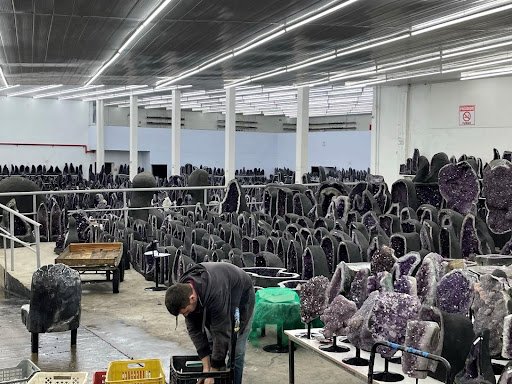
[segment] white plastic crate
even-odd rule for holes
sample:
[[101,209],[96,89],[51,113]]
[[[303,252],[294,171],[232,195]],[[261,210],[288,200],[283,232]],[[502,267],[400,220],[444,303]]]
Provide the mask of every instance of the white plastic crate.
[[37,372],[28,382],[28,384],[85,384],[87,380],[88,372]]
[[35,373],[41,371],[32,361],[28,360],[22,360],[16,367],[10,368],[0,368],[0,384],[25,384]]

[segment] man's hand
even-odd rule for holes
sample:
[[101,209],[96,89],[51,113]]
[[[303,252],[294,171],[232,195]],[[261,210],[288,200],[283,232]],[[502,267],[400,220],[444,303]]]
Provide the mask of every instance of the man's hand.
[[[207,356],[202,359],[201,360],[203,364],[203,372],[219,371],[217,370],[219,369],[212,368],[210,364],[210,356]],[[198,384],[214,384],[214,379],[212,378],[207,378],[205,379],[200,379],[198,380]]]

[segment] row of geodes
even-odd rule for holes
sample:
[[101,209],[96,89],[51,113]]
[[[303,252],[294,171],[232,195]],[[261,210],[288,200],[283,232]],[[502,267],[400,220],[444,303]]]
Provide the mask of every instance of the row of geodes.
[[[335,273],[330,281],[324,276],[315,277],[305,284],[301,292],[301,315],[304,322],[309,323],[319,316],[325,325],[324,334],[328,337],[335,335],[344,335],[357,348],[369,351],[375,342],[385,340],[408,346],[446,358],[452,367],[452,375],[458,383],[496,383],[491,364],[491,357],[508,359],[512,358],[512,322],[511,291],[505,269],[499,269],[491,274],[477,275],[459,262],[447,262],[439,254],[431,253],[423,258],[417,253],[410,253],[397,259],[390,247],[383,247],[372,256],[370,269],[362,268],[356,272],[343,262],[338,265]],[[411,377],[424,378],[429,375],[444,381],[444,369],[432,361],[405,353],[402,357],[402,370]],[[392,357],[397,350],[381,349],[381,354],[386,358]]]

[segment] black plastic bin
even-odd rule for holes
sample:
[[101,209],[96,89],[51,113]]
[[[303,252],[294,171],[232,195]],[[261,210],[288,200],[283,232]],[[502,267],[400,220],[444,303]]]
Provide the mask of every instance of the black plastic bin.
[[172,356],[170,363],[170,384],[196,384],[198,379],[207,378],[215,378],[215,384],[234,384],[233,370],[202,373],[202,366],[190,367],[186,367],[186,361],[199,361],[198,356]]

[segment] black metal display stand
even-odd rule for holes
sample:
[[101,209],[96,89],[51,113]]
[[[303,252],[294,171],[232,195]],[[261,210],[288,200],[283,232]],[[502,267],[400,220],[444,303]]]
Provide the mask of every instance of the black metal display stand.
[[[386,358],[385,362],[385,368],[383,372],[374,373],[374,367],[376,352],[378,347],[381,346],[387,347],[396,350],[400,350],[404,353],[410,353],[415,355],[442,363],[446,369],[446,374],[445,383],[450,384],[450,377],[451,367],[449,362],[443,357],[409,347],[386,341],[382,341],[376,343],[372,346],[369,363],[368,380],[368,384],[372,384],[374,379],[379,381],[388,382],[394,382],[402,380],[404,377],[397,373],[390,372],[388,368],[389,361]],[[398,376],[402,377],[397,380]]]

